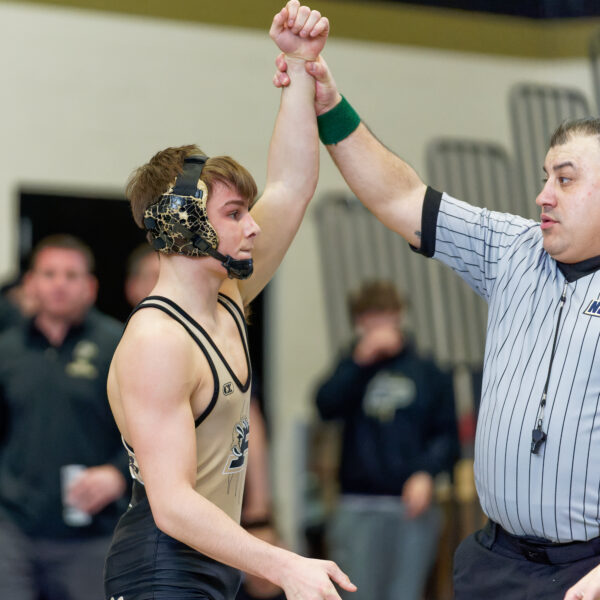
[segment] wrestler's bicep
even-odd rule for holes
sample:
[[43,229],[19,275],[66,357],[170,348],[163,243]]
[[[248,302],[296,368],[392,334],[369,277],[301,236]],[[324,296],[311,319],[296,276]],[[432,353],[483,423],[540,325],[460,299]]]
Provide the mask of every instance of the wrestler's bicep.
[[[153,512],[163,510],[171,504],[178,488],[193,486],[196,472],[196,449],[194,417],[190,399],[196,385],[193,359],[186,338],[174,335],[153,336],[154,344],[143,334],[131,337],[131,343],[126,345],[120,358],[120,365],[117,370],[123,413],[129,438],[127,442],[133,449]],[[156,339],[161,339],[161,343],[156,345]]]

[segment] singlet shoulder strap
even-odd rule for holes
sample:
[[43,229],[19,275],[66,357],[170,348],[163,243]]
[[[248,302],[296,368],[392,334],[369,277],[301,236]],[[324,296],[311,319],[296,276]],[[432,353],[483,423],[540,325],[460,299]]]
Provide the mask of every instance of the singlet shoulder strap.
[[248,331],[246,318],[240,306],[229,297],[219,292],[218,301],[230,314],[237,326],[243,341],[245,348],[247,343]]
[[177,304],[170,299],[162,296],[149,296],[137,306],[141,308],[158,303],[161,310],[170,309],[169,312],[173,318],[177,317],[183,321],[200,336],[206,341],[208,350],[221,362],[238,387],[244,392],[248,389],[251,381],[251,367],[249,351],[245,326],[240,324],[241,310],[237,306],[237,318],[233,309],[225,306],[219,297],[219,302],[224,305],[236,323],[242,343],[246,359],[247,377],[245,382],[241,382],[213,340],[208,333],[196,320]]
[[218,300],[223,306],[229,310],[235,320],[247,331],[247,324],[245,315],[241,307],[231,298],[223,293],[219,292],[218,296]]
[[[146,308],[154,308],[159,310],[168,315],[182,326],[192,338],[204,355],[210,368],[213,378],[213,394],[210,402],[206,409],[195,420],[196,427],[208,416],[215,406],[219,393],[220,386],[218,374],[215,364],[215,353],[219,356],[224,364],[228,367],[222,356],[206,332],[190,317],[192,323],[187,322],[187,319],[179,313],[187,314],[178,305],[166,297],[158,296],[149,296],[142,300],[134,309],[127,320],[125,328],[133,315],[140,310]],[[211,347],[203,342],[208,341]],[[200,331],[194,331],[197,327]],[[204,341],[200,338],[203,337]]]
[[244,350],[248,371],[248,377],[246,383],[242,386],[239,381],[238,384],[244,392],[247,390],[251,380],[251,364],[248,341],[248,331],[245,316],[240,306],[229,297],[219,292],[218,301],[229,313],[236,324]]

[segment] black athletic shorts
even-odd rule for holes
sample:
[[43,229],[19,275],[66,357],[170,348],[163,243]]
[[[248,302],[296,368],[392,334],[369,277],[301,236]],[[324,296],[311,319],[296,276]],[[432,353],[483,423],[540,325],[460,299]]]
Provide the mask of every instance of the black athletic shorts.
[[240,571],[211,559],[160,531],[154,521],[143,485],[134,482],[131,505],[118,522],[106,560],[104,574],[105,600],[124,598],[122,600],[234,600],[241,581]]

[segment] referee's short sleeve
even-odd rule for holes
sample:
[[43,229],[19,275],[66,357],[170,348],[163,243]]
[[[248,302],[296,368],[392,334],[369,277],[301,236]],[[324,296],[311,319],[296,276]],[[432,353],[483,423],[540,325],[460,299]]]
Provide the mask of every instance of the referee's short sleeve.
[[[501,265],[511,256],[520,245],[530,240],[534,247],[540,234],[539,226],[536,222],[517,216],[493,211],[458,200],[444,193],[436,213],[435,242],[433,248],[429,245],[425,246],[425,250],[432,250],[435,259],[452,268],[477,293],[488,300]],[[423,228],[428,225],[424,221]]]

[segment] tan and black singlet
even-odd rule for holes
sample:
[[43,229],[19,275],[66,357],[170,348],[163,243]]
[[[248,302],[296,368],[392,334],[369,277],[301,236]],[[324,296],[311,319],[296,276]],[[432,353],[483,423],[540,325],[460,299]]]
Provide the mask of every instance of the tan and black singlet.
[[[213,598],[217,600],[234,599],[241,577],[240,572],[203,555],[163,533],[155,526],[134,451],[123,439],[130,459],[130,471],[134,481],[132,501],[129,509],[119,521],[107,558],[105,570],[105,591],[107,599],[123,596],[124,600],[156,600],[164,598]],[[149,308],[162,311],[180,324],[193,339],[209,364],[214,382],[213,395],[207,408],[195,421],[197,457],[196,491],[219,507],[238,523],[240,518],[248,451],[251,368],[248,349],[246,325],[241,308],[225,295],[219,294],[218,301],[229,313],[237,326],[246,357],[247,374],[245,382],[240,381],[207,332],[188,314],[170,299],[160,296],[148,296],[133,311]]]
[[[190,315],[169,299],[159,296],[151,296],[145,299],[136,307],[136,311],[150,307],[161,310],[182,325],[194,340],[206,358],[213,375],[214,389],[210,404],[196,420],[197,473],[195,488],[197,492],[224,510],[230,517],[239,522],[244,485],[249,429],[249,410],[251,374],[244,317],[239,308],[231,299],[223,295],[219,295],[218,301],[230,314],[237,326],[243,344],[246,357],[247,374],[245,383],[240,381],[208,334]],[[132,477],[143,484],[133,449],[124,441],[130,457],[130,470]]]

